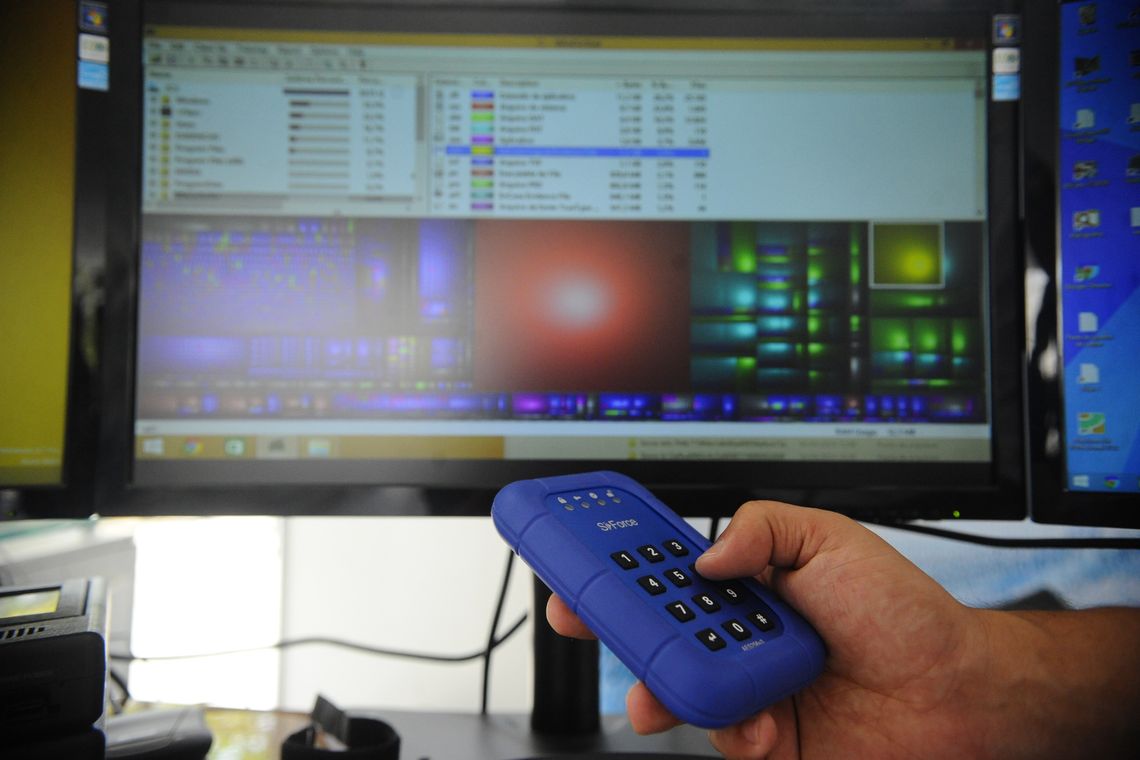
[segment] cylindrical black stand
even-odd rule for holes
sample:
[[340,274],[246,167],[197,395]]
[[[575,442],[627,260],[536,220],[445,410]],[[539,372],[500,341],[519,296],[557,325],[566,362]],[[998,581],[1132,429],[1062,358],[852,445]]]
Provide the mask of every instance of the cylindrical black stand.
[[536,733],[552,735],[591,735],[600,732],[598,646],[597,641],[584,641],[565,638],[554,632],[545,621],[544,613],[551,591],[536,576],[534,582],[535,621],[534,626],[534,702],[530,728]]

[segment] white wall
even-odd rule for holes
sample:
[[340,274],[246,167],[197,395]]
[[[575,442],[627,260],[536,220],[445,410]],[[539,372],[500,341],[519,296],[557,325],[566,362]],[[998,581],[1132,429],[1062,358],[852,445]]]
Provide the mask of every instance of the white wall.
[[[478,652],[485,646],[509,551],[488,518],[343,518],[292,518],[285,522],[285,590],[282,631],[285,638],[320,636],[342,638],[372,646],[448,655]],[[309,709],[318,690],[341,705],[470,712],[479,710],[482,663],[439,664],[371,655],[320,645],[289,648],[283,655],[281,703],[288,708]],[[494,653],[489,707],[495,711],[524,712],[530,707],[531,623]],[[530,609],[532,576],[523,564],[516,559],[508,597],[500,623],[501,632]]]

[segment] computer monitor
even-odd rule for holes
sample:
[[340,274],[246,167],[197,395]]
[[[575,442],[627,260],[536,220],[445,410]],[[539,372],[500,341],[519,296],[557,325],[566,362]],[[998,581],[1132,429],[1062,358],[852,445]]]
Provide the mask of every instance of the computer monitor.
[[[4,5],[0,27],[0,158],[0,357],[0,510],[3,518],[85,516],[90,514],[95,412],[92,394],[95,353],[90,341],[92,284],[86,260],[77,262],[72,230],[92,223],[90,209],[75,206],[76,160],[90,146],[83,138],[76,140],[76,117],[85,104],[76,94],[76,28],[75,3],[53,0],[44,3]],[[104,247],[97,244],[97,256],[101,259]]]
[[102,513],[401,511],[411,487],[439,512],[487,513],[490,491],[515,478],[605,468],[635,476],[691,516],[729,513],[745,498],[764,495],[876,517],[1023,517],[1021,260],[1018,236],[1016,92],[993,74],[993,50],[1008,43],[1017,18],[995,3],[843,3],[814,6],[756,3],[364,3],[150,0],[113,4],[107,334]]
[[1033,461],[1033,519],[1049,522],[1140,527],[1140,397],[1135,380],[1140,367],[1140,188],[1140,100],[1135,82],[1140,68],[1140,8],[1128,0],[1097,0],[1093,2],[1042,3],[1026,21],[1026,74],[1031,91],[1026,92],[1027,218],[1031,258],[1028,281],[1040,283],[1041,297],[1030,302],[1036,328],[1029,365]]

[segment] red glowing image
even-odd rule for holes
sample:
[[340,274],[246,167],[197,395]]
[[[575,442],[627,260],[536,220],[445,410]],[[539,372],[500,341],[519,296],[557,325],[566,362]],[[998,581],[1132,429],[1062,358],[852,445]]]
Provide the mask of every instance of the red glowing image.
[[689,386],[689,229],[687,224],[652,222],[490,220],[475,223],[476,316],[474,366],[476,389],[490,391],[664,392]]

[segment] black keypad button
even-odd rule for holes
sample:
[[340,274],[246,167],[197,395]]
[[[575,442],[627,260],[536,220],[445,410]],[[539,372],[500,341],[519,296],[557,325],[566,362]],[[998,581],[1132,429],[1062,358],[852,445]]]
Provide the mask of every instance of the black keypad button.
[[744,641],[752,637],[752,632],[737,620],[731,620],[722,624],[722,628],[737,641]]
[[646,545],[638,548],[637,551],[648,561],[652,563],[658,563],[664,561],[665,558],[663,553],[653,545]]
[[728,582],[717,587],[718,594],[727,602],[732,605],[738,604],[744,600],[746,592],[743,587],[736,583]]
[[666,607],[673,616],[680,622],[687,622],[692,620],[696,617],[694,612],[682,601],[677,601],[669,604]]
[[666,585],[652,575],[648,575],[638,579],[638,584],[650,594],[655,596],[666,592]]
[[666,577],[677,587],[686,587],[692,585],[692,579],[683,571],[678,568],[673,568],[665,573]]
[[699,594],[699,595],[692,597],[693,602],[701,609],[707,613],[712,613],[718,611],[720,607],[719,603],[711,596],[707,594]]
[[624,551],[620,551],[611,554],[611,557],[622,569],[627,570],[637,568],[639,565],[638,561],[630,554]]
[[664,546],[674,557],[683,557],[688,555],[689,551],[685,545],[675,539],[664,542]]
[[707,647],[712,651],[716,651],[722,649],[726,646],[726,641],[717,632],[712,629],[705,629],[696,634],[697,638]]
[[767,631],[771,630],[775,627],[775,623],[772,617],[767,613],[763,611],[755,611],[749,614],[748,619],[762,631]]

